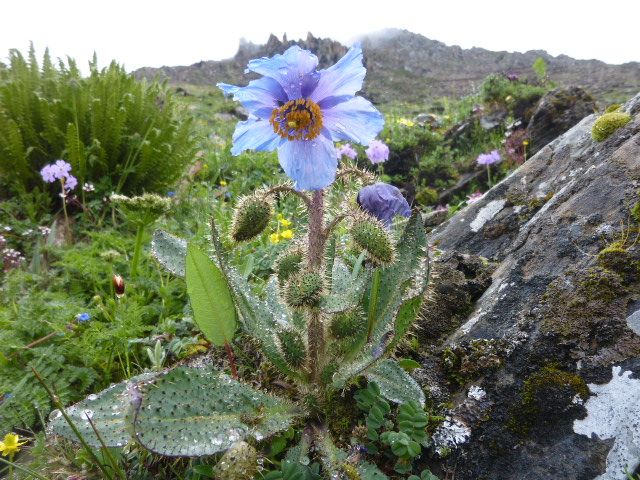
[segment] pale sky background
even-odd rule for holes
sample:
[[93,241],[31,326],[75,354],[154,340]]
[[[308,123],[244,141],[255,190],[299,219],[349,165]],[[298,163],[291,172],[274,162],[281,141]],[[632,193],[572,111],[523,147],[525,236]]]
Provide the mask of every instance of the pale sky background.
[[0,61],[5,61],[10,47],[26,51],[30,40],[34,42],[39,58],[47,45],[54,57],[70,55],[84,68],[95,50],[102,66],[114,58],[131,70],[144,66],[187,65],[203,60],[216,60],[234,56],[241,37],[256,43],[264,43],[271,32],[281,38],[285,31],[290,39],[304,38],[309,30],[316,36],[329,37],[349,44],[359,35],[387,28],[402,28],[451,45],[459,45],[464,48],[480,47],[492,50],[523,51],[542,48],[554,56],[563,53],[579,59],[596,58],[613,64],[640,60],[640,37],[636,26],[640,15],[640,0],[512,0],[508,1],[496,0],[412,0],[309,0],[302,2],[287,0],[211,0],[207,1],[127,0],[0,0]]

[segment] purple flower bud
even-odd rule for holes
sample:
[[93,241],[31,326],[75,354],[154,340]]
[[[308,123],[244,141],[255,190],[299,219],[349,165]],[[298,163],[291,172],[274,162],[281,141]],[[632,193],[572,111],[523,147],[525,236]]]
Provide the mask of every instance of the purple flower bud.
[[384,143],[378,140],[372,140],[369,144],[369,146],[366,151],[367,156],[372,163],[376,164],[384,162],[389,159],[389,150],[388,146]]
[[358,194],[357,201],[361,208],[384,223],[388,228],[396,215],[401,215],[408,218],[411,214],[411,209],[407,201],[397,187],[384,183],[381,182],[362,188]]

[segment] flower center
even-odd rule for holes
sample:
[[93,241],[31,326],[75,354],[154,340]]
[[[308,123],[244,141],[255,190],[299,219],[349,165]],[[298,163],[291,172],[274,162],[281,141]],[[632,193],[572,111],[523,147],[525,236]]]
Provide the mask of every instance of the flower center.
[[269,120],[275,132],[283,138],[290,140],[311,140],[315,138],[320,134],[323,125],[321,109],[316,103],[309,99],[296,99],[287,102],[281,106],[273,109],[271,116]]

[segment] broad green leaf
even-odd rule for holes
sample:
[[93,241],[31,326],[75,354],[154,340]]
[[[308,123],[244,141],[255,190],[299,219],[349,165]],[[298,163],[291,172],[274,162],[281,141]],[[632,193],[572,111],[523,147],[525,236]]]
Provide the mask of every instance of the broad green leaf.
[[220,346],[231,342],[236,329],[236,311],[230,290],[225,277],[216,264],[203,252],[191,243],[187,249],[186,265],[185,272],[187,289],[194,315],[194,320],[206,338],[214,344]]
[[377,363],[365,371],[364,374],[367,379],[374,382],[378,385],[381,394],[390,401],[401,404],[412,401],[416,401],[423,407],[425,403],[425,396],[423,391],[416,381],[405,372],[394,360],[387,359]]
[[288,402],[263,393],[210,368],[177,367],[145,388],[135,419],[134,428],[137,441],[152,452],[170,456],[200,456],[209,455],[226,450],[237,442],[251,437],[258,441],[289,428],[297,414],[296,407]]
[[152,255],[163,267],[176,276],[185,277],[185,260],[187,252],[187,241],[161,230],[156,230],[153,234],[151,247]]
[[[113,385],[99,393],[90,395],[84,400],[65,409],[65,411],[88,444],[97,448],[101,445],[88,419],[93,423],[107,447],[121,447],[128,443],[131,439],[129,424],[129,409],[136,396],[136,384],[154,378],[157,374],[145,373],[118,384]],[[73,441],[79,440],[59,410],[54,410],[49,417],[48,430]]]

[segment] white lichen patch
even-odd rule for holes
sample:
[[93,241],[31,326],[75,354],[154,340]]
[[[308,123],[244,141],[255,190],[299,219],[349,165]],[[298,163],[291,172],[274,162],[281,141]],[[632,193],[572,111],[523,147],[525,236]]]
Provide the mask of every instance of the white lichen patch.
[[480,209],[475,218],[470,224],[470,229],[474,232],[478,232],[485,224],[487,222],[495,217],[504,207],[506,203],[506,199],[498,199],[490,202],[482,208]]
[[462,444],[467,442],[471,434],[471,430],[465,424],[458,420],[447,416],[442,424],[435,430],[433,437],[433,441],[436,453],[439,455],[445,454]]
[[638,335],[640,335],[640,310],[638,310],[633,313],[627,317],[626,321],[628,326],[632,331]]
[[478,401],[479,401],[483,400],[486,396],[486,392],[480,387],[476,385],[472,385],[469,389],[467,396],[472,399]]
[[587,401],[585,405],[588,414],[586,418],[581,420],[575,420],[573,426],[574,432],[588,436],[596,435],[601,439],[615,439],[606,459],[606,471],[593,480],[618,480],[625,477],[623,472],[625,468],[632,472],[640,463],[640,380],[631,378],[632,372],[628,371],[622,372],[621,366],[613,366],[613,379],[609,383],[600,385],[594,384],[589,384],[589,389],[593,395]]
[[484,312],[480,309],[477,314],[472,317],[461,327],[460,326],[460,331],[464,334],[465,334],[469,333],[472,327],[485,315],[486,315],[486,312]]

